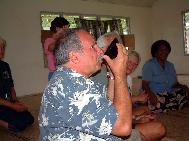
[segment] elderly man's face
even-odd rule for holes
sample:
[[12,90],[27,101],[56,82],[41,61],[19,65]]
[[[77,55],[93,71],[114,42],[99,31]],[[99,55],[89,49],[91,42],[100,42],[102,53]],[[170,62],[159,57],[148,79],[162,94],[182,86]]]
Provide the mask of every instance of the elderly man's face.
[[5,52],[5,47],[3,43],[0,43],[0,60],[4,58]]
[[87,32],[80,32],[79,34],[81,42],[81,43],[83,46],[83,52],[79,58],[79,59],[81,63],[80,63],[82,68],[86,70],[86,74],[89,76],[98,71],[99,69],[100,71],[102,61],[98,59],[100,58],[100,57],[103,53],[102,49],[100,48],[99,47],[96,43],[96,42],[92,36]]
[[139,60],[136,56],[132,55],[128,57],[130,58],[129,59],[127,63],[127,72],[126,70],[127,75],[129,75],[133,72],[134,72],[137,67],[139,63]]

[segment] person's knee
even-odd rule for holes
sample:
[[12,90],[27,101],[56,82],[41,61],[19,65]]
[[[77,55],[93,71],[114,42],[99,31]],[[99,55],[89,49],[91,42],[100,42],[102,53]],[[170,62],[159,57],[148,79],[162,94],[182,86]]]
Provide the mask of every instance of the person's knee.
[[20,119],[24,120],[21,122],[27,125],[25,126],[29,126],[33,124],[34,122],[34,118],[31,113],[27,111],[28,112],[25,112],[22,114],[22,118]]
[[2,127],[8,129],[8,123],[6,121],[2,120],[0,120],[0,127]]
[[14,124],[14,125],[9,123],[8,126],[8,130],[15,132],[19,132],[22,131],[27,127],[23,124],[17,124],[19,123]]
[[149,122],[141,124],[137,124],[136,127],[140,132],[143,136],[144,139],[145,137],[145,141],[149,141],[160,140],[164,137],[166,136],[166,128],[164,124],[162,122],[158,121],[153,121]]
[[23,114],[23,117],[19,120],[16,121],[12,124],[14,128],[13,129],[13,130],[18,131],[22,131],[26,129],[26,128],[34,123],[34,117],[31,115],[32,114],[28,112],[28,113]]
[[21,131],[25,130],[27,127],[27,125],[23,124],[19,124],[15,126],[15,127],[18,132]]
[[15,129],[15,131],[19,131],[17,132],[25,130],[27,127],[33,124],[34,120],[32,117],[29,121],[27,118],[27,122],[23,122],[25,121],[21,122],[23,121],[18,122],[14,125],[13,125]]
[[30,113],[30,117],[29,115],[27,121],[28,121],[27,125],[28,123],[28,126],[33,124],[34,122],[34,118]]
[[154,128],[156,131],[156,135],[160,136],[158,137],[161,138],[162,138],[166,136],[166,131],[167,133],[166,126],[161,122],[156,122],[155,128]]

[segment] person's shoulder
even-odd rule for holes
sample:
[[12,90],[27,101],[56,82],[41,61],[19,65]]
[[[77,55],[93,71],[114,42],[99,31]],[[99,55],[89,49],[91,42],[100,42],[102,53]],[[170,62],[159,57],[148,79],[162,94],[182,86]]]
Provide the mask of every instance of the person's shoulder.
[[144,65],[150,65],[154,63],[154,59],[153,58],[148,60],[147,60]]
[[154,66],[156,66],[155,60],[156,59],[152,58],[148,60],[144,63],[143,68],[143,70],[146,70],[150,68],[154,68]]
[[50,37],[48,38],[46,38],[44,42],[44,48],[47,49],[48,49],[48,46],[56,41],[52,38]]
[[45,43],[50,42],[54,42],[55,40],[51,37],[45,39]]
[[174,66],[174,64],[172,62],[168,61],[165,62],[170,66]]
[[0,65],[5,66],[9,66],[9,64],[7,62],[0,60]]

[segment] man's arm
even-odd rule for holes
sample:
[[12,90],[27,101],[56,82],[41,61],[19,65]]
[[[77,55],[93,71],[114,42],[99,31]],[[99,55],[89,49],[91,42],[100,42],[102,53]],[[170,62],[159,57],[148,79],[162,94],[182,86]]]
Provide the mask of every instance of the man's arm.
[[[130,95],[128,90],[127,83],[125,77],[126,73],[127,59],[128,59],[127,52],[122,44],[117,44],[118,50],[118,55],[115,59],[111,60],[109,57],[105,56],[104,57],[104,58],[107,62],[114,76],[114,81],[112,80],[109,81],[110,85],[113,85],[114,82],[114,89],[113,98],[113,104],[118,114],[118,117],[116,121],[112,130],[112,134],[118,136],[126,136],[130,135],[132,128],[132,104]],[[108,92],[112,92],[112,90],[108,90]],[[113,87],[108,87],[111,88]]]
[[112,135],[113,134],[120,136],[126,136],[130,134],[131,133],[132,125],[132,106],[131,99],[130,95],[128,91],[126,79],[121,78],[119,77],[115,77],[115,86],[114,91],[115,89],[113,103],[118,113],[118,117],[112,131]]

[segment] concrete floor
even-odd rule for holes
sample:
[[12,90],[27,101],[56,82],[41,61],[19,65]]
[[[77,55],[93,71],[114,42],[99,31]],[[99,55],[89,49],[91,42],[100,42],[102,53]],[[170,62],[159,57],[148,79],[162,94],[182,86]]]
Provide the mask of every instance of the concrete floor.
[[[171,112],[160,114],[160,119],[164,122],[167,127],[167,137],[162,140],[163,141],[187,141],[189,140],[188,136],[189,132],[189,105],[188,107],[181,111]],[[37,141],[38,139],[39,133],[37,117],[38,118],[39,107],[41,99],[41,94],[38,94],[36,95],[21,97],[20,100],[29,106],[29,109],[34,116],[35,120],[34,124],[30,127],[25,130],[25,131],[18,133],[12,133],[7,131],[3,129],[0,129],[0,141]]]

